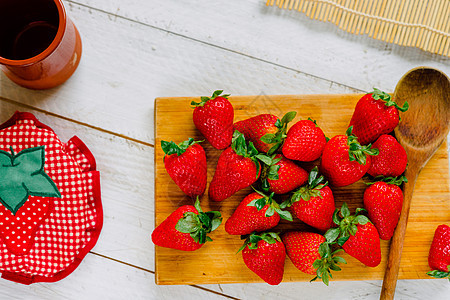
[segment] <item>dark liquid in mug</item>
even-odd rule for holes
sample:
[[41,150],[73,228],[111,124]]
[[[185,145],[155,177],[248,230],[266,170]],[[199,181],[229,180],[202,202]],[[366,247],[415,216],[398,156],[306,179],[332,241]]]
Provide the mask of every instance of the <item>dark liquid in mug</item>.
[[59,24],[59,18],[57,8],[53,1],[47,0],[0,0],[0,56],[7,59],[14,60],[24,60],[35,56],[41,53],[50,46],[56,35]]
[[12,46],[12,52],[11,50],[12,59],[17,60],[21,60],[33,57],[44,51],[52,42],[55,36],[57,31],[57,27],[47,22],[43,21],[37,21],[39,22],[34,22],[26,26],[16,37]]

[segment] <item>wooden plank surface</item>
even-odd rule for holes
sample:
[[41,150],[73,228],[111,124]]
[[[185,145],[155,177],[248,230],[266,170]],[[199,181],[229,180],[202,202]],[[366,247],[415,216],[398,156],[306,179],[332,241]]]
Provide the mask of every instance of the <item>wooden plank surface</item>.
[[[167,286],[155,285],[154,247],[149,238],[154,226],[154,181],[153,176],[154,98],[164,96],[208,95],[212,88],[226,89],[236,95],[303,94],[327,94],[363,92],[375,87],[392,92],[397,81],[408,69],[420,65],[434,66],[450,74],[449,60],[410,48],[389,46],[383,43],[342,33],[332,25],[314,21],[297,13],[266,7],[265,0],[194,1],[118,0],[63,0],[68,14],[78,27],[83,40],[83,56],[78,70],[64,85],[44,91],[27,90],[14,84],[0,72],[0,117],[3,122],[16,110],[30,111],[52,127],[65,141],[76,133],[87,144],[96,157],[101,176],[105,222],[99,241],[91,253],[75,272],[59,283],[24,286],[5,280],[0,280],[0,299],[99,299],[122,299],[130,296],[139,299],[173,299],[210,298],[267,299],[295,299],[301,294],[303,299],[378,299],[380,280],[360,281],[337,281],[332,284],[332,290],[321,283],[288,282],[274,288],[264,283],[244,284],[207,284],[199,286]],[[431,293],[438,299],[445,299],[450,292],[450,287],[445,280],[399,280],[396,299],[427,299]]]
[[[450,210],[448,156],[445,144],[440,148],[420,174],[414,194],[399,276],[400,279],[410,279],[427,278],[428,265],[427,258],[434,230],[438,225],[450,221]],[[155,246],[156,282],[160,284],[187,284],[261,282],[259,278],[246,268],[240,254],[235,254],[242,242],[238,236],[231,236],[226,233],[223,225],[210,236],[214,241],[194,252],[184,252]],[[345,133],[355,105],[361,94],[337,95],[233,96],[229,98],[235,109],[235,122],[262,113],[270,113],[280,116],[293,109],[299,113],[293,122],[310,117],[315,119],[328,137]],[[164,154],[160,147],[161,140],[180,142],[190,137],[203,139],[193,124],[190,102],[196,98],[181,97],[179,98],[159,98],[155,100],[155,146],[155,225],[159,224],[173,211],[178,207],[185,204],[191,204],[192,200],[183,194],[166,173],[162,159]],[[346,254],[344,256],[348,263],[341,272],[335,272],[333,276],[335,280],[374,280],[383,278],[389,243],[381,240],[383,262],[377,268],[368,268]],[[337,208],[347,201],[352,212],[362,205],[362,196],[365,188],[364,179],[347,187],[333,188]],[[251,191],[247,188],[219,203],[208,202],[207,192],[201,199],[202,208],[221,211],[225,222],[242,199]],[[285,270],[284,281],[310,281],[311,276],[298,271],[288,259]],[[206,142],[202,144],[207,154],[208,164],[208,182],[211,181],[220,151],[214,149]],[[298,220],[292,223],[282,221],[274,230],[284,231],[292,229],[313,230]],[[316,163],[300,164],[309,171]]]

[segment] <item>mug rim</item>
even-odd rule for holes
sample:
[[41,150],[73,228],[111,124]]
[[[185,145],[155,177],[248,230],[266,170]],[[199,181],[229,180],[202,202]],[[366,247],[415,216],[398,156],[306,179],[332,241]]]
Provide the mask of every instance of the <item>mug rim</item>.
[[0,56],[0,64],[12,66],[24,66],[32,64],[41,61],[51,54],[58,46],[61,41],[65,31],[67,19],[66,18],[66,13],[63,5],[62,0],[53,0],[57,8],[58,12],[59,22],[57,32],[53,40],[49,46],[45,50],[38,54],[32,57],[26,59],[18,60],[14,60],[5,58]]

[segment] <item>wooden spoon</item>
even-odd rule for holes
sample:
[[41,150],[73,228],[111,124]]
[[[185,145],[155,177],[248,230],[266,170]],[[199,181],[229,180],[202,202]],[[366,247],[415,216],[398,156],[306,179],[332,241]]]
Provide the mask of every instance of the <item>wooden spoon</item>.
[[426,67],[420,67],[411,70],[402,77],[396,87],[394,94],[394,100],[401,107],[406,100],[409,104],[409,109],[405,112],[400,114],[401,120],[394,133],[399,142],[406,150],[408,159],[408,165],[405,175],[408,181],[404,186],[404,200],[400,218],[391,242],[388,261],[383,283],[380,299],[393,299],[395,292],[404,239],[413,191],[418,174],[446,138],[449,130],[450,114],[450,80],[445,74],[438,70]]

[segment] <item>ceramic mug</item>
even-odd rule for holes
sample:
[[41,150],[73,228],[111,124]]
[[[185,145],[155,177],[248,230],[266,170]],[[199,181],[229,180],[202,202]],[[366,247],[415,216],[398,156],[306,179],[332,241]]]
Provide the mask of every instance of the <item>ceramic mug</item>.
[[63,83],[71,76],[78,66],[81,57],[82,47],[80,35],[74,24],[67,16],[61,0],[0,0],[0,66],[7,76],[14,82],[27,88],[36,89],[45,89],[54,87]]

